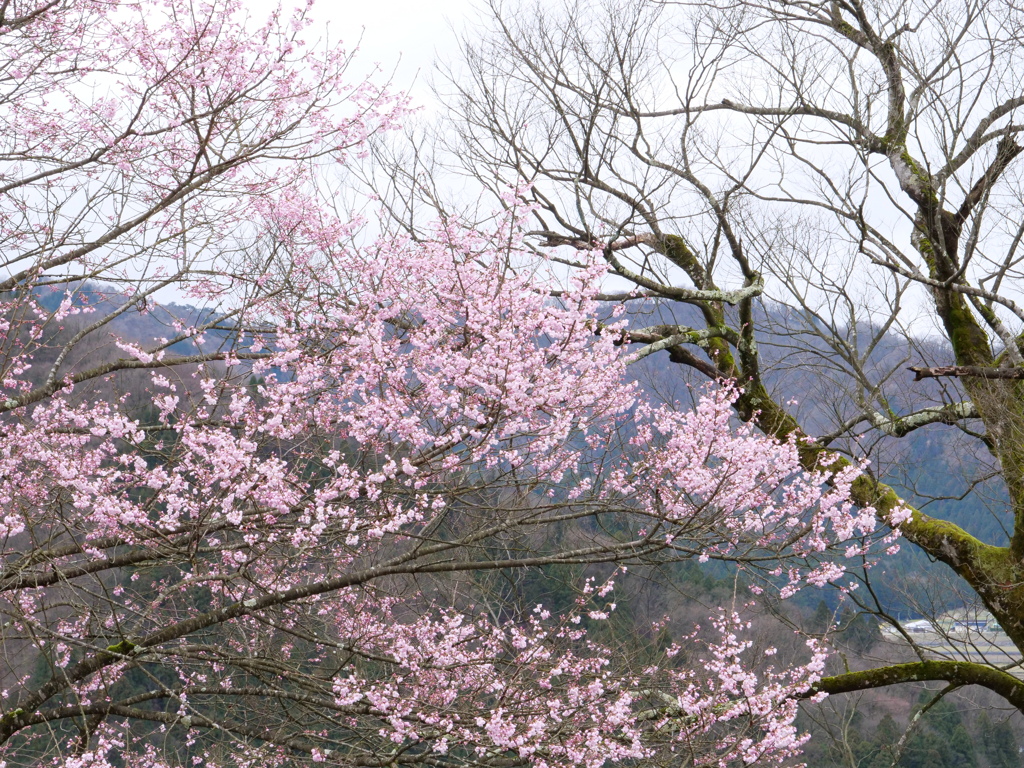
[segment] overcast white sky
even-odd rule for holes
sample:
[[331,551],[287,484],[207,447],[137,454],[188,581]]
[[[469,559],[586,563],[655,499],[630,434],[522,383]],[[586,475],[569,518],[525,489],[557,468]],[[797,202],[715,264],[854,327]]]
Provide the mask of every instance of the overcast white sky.
[[[323,35],[329,34],[330,41],[342,41],[349,51],[362,38],[356,68],[361,72],[374,63],[379,63],[385,75],[394,74],[393,82],[396,89],[411,93],[416,103],[424,107],[429,99],[428,77],[437,55],[453,51],[456,38],[455,30],[462,30],[480,0],[316,0],[313,13]],[[243,0],[246,6],[250,7],[255,20],[265,16],[276,4],[276,0]],[[286,9],[301,4],[301,0],[280,0]]]

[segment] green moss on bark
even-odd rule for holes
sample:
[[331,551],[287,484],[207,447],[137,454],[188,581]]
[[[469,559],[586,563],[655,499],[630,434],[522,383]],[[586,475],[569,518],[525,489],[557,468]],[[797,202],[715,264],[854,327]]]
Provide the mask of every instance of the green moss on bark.
[[970,662],[931,660],[890,665],[857,672],[825,677],[803,694],[805,698],[820,693],[839,694],[871,689],[912,682],[943,681],[958,685],[979,685],[997,693],[1024,713],[1024,683],[1008,673],[988,665]]

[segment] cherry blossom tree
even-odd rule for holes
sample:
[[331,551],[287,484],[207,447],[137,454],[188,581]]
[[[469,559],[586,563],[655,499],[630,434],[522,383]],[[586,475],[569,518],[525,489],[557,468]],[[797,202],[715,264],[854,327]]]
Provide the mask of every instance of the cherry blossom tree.
[[[802,657],[766,666],[747,636],[748,623],[730,607],[709,618],[710,632],[678,639],[641,666],[626,664],[591,631],[615,611],[615,582],[626,568],[692,557],[730,561],[765,595],[840,582],[844,557],[862,558],[875,537],[876,512],[849,501],[858,466],[801,469],[801,443],[762,436],[729,420],[740,392],[725,382],[703,392],[693,410],[651,406],[626,379],[616,317],[598,319],[597,298],[608,268],[597,252],[558,291],[542,273],[524,270],[521,194],[513,191],[487,227],[440,222],[425,236],[352,242],[357,227],[325,206],[316,183],[323,161],[340,160],[401,117],[405,104],[371,85],[345,82],[346,54],[305,46],[305,14],[277,15],[254,30],[233,3],[145,5],[52,0],[0,5],[4,138],[0,216],[4,246],[0,461],[3,550],[0,566],[0,759],[6,765],[103,766],[344,764],[349,765],[598,766],[666,758],[713,765],[788,761],[804,741],[792,726],[797,697],[811,695],[823,669],[824,652],[812,641]],[[560,565],[590,567],[573,608],[489,606],[473,575]],[[118,317],[151,310],[168,288],[209,304],[201,322],[178,315],[157,341],[117,336]],[[104,384],[123,371],[143,372],[149,420]],[[91,359],[97,337],[110,338],[117,356],[99,364]],[[120,301],[85,301],[97,291],[120,292]]]
[[[111,323],[133,311],[144,312],[171,287],[195,304],[210,302],[214,325],[228,323],[255,299],[281,290],[281,281],[269,286],[270,275],[286,276],[286,232],[269,248],[266,233],[291,224],[283,212],[290,191],[307,186],[321,164],[341,162],[373,132],[389,128],[404,112],[404,103],[368,82],[353,84],[344,79],[350,56],[341,48],[312,52],[301,40],[308,31],[305,11],[273,16],[260,28],[246,27],[238,3],[220,2],[191,6],[174,3],[53,2],[7,2],[0,10],[1,39],[0,114],[5,130],[0,156],[0,188],[4,196],[0,290],[6,317],[20,318],[40,313],[35,301],[40,295],[63,294],[64,302],[38,333],[50,338],[69,313],[91,313],[46,357],[47,367],[26,383],[16,365],[38,340],[9,326],[4,337],[3,410],[40,401],[67,385],[93,380],[123,366],[82,366],[81,349],[109,340]],[[83,281],[91,281],[92,294],[116,291],[118,307],[84,307]],[[163,347],[198,336],[205,329],[170,326]],[[196,362],[214,359],[201,345],[195,346]]]

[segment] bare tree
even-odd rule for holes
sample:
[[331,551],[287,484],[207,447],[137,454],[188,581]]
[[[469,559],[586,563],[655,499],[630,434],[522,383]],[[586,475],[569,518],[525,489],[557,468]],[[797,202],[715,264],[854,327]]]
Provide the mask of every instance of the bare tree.
[[[616,279],[603,300],[650,308],[655,301],[663,313],[654,323],[642,312],[622,338],[637,361],[655,355],[710,379],[736,379],[744,389],[735,410],[770,436],[801,439],[801,459],[807,468],[899,455],[899,441],[932,424],[986,457],[1006,488],[1010,521],[1003,541],[985,543],[953,523],[918,510],[901,526],[904,537],[954,573],[995,617],[1020,651],[1024,651],[1024,307],[1020,293],[1024,200],[1020,136],[1024,128],[1024,8],[1004,0],[788,2],[659,3],[640,0],[515,5],[492,0],[486,30],[472,29],[441,90],[460,122],[445,135],[464,169],[492,190],[528,183],[526,195],[536,206],[533,245],[571,268],[582,252],[599,249]],[[922,653],[917,661],[829,678],[819,688],[836,693],[922,679],[986,686],[1024,711],[1024,684],[1004,670],[979,662],[933,660]],[[768,364],[809,373],[833,408],[810,412],[770,385]],[[867,475],[853,489],[859,503],[875,505],[883,521],[902,501],[891,487]],[[895,335],[904,337],[903,354],[888,342]],[[419,193],[411,175],[407,202]]]

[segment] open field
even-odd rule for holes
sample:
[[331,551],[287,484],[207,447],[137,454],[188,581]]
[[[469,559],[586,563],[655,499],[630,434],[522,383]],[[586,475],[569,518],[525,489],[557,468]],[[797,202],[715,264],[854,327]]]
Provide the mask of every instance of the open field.
[[[1024,678],[1024,662],[1019,651],[1002,631],[957,631],[945,632],[934,629],[930,631],[919,630],[907,632],[916,644],[934,654],[937,658],[960,659],[975,662],[982,662],[998,666],[1015,665],[1014,669],[1007,669],[1019,677]],[[906,639],[891,627],[884,627],[882,631],[883,640],[890,643],[907,645]]]

